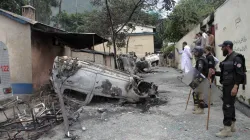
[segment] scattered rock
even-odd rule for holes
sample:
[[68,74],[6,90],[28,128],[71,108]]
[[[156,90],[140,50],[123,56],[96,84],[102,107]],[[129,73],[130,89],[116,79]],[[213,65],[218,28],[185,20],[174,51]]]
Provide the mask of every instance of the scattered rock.
[[2,106],[0,106],[0,110],[3,110],[6,109]]
[[98,108],[97,112],[102,113],[106,112],[108,110],[103,108]]
[[108,113],[104,112],[101,114],[101,119],[104,120],[106,120],[107,114]]
[[82,127],[82,131],[86,131],[87,130],[86,127]]

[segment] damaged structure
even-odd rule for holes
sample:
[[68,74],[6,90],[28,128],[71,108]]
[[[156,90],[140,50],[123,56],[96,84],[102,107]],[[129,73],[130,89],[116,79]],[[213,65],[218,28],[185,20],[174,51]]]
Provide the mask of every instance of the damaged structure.
[[112,98],[116,98],[123,99],[129,102],[137,102],[143,99],[150,98],[154,98],[158,96],[158,92],[157,91],[158,87],[152,83],[146,82],[137,76],[131,76],[128,74],[111,69],[102,65],[94,64],[95,63],[81,61],[76,58],[71,58],[66,56],[64,57],[56,57],[54,63],[52,71],[51,80],[56,93],[62,94],[67,90],[71,90],[79,92],[86,96],[84,104],[89,104],[94,96],[100,96]]
[[68,111],[65,108],[64,97],[68,90],[69,91],[75,93],[80,93],[81,97],[77,97],[82,99],[79,104],[84,105],[89,104],[94,96],[99,96],[111,98],[116,98],[121,99],[122,102],[129,102],[136,103],[142,101],[148,101],[153,98],[155,99],[158,98],[158,87],[152,83],[147,82],[143,81],[140,77],[136,76],[132,76],[128,74],[118,71],[112,69],[102,65],[96,64],[89,62],[82,61],[77,58],[67,57],[68,56],[61,57],[57,56],[54,61],[53,67],[50,79],[55,92],[57,93],[59,100],[62,114],[64,122],[65,134],[67,137],[71,137],[69,129]]
[[35,9],[30,6],[24,6],[22,10],[22,16],[0,9],[0,42],[1,46],[5,46],[7,55],[4,57],[4,61],[10,60],[8,64],[4,63],[5,73],[9,71],[10,75],[9,77],[13,94],[29,94],[38,89],[43,85],[49,83],[49,69],[52,69],[53,61],[56,56],[66,56],[64,55],[72,56],[71,48],[76,49],[82,49],[86,48],[93,49],[93,46],[100,44],[107,41],[94,33],[72,33],[49,26],[39,22],[35,21]]

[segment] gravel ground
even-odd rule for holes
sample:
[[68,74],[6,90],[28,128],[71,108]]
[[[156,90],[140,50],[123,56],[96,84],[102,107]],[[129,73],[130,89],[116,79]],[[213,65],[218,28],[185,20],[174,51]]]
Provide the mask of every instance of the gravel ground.
[[[115,103],[96,103],[83,107],[78,121],[71,126],[72,133],[82,140],[213,140],[217,139],[214,134],[222,127],[222,122],[223,116],[221,106],[221,102],[212,106],[211,111],[209,129],[207,132],[206,127],[207,109],[205,110],[206,114],[197,116],[192,114],[192,106],[193,102],[191,98],[187,111],[185,111],[186,101],[190,89],[175,78],[181,74],[171,68],[159,68],[153,73],[142,75],[147,81],[151,81],[159,86],[160,97],[164,100],[167,100],[167,103],[157,106],[151,107],[149,111],[143,114],[140,109],[134,105],[130,105],[120,106]],[[233,137],[226,139],[231,140],[246,140],[250,139],[250,119],[238,111],[236,112],[237,118],[237,132],[233,134]],[[63,125],[60,125],[42,136],[39,140],[57,140],[68,139],[64,138]],[[101,107],[103,111],[98,111]]]

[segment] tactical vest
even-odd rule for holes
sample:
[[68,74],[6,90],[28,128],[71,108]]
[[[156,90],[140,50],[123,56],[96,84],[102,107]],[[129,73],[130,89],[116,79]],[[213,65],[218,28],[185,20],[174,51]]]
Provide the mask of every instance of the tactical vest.
[[196,69],[198,69],[198,63],[201,59],[202,60],[204,64],[202,72],[203,75],[207,77],[208,75],[208,70],[209,72],[208,65],[208,60],[203,56],[202,56],[199,58],[198,59],[196,62],[196,66],[195,64]]
[[[245,60],[244,56],[238,53],[234,52],[228,57],[230,58],[226,58],[228,59],[220,63],[221,73],[222,71],[220,80],[221,84],[226,85],[230,85],[234,84],[235,79],[234,78],[236,73],[235,72],[235,68],[234,64],[235,60],[236,57],[240,57],[242,59],[244,72],[246,72]],[[240,84],[241,84],[245,85],[246,83],[246,76],[245,74],[244,79]],[[244,89],[244,86],[243,87]]]

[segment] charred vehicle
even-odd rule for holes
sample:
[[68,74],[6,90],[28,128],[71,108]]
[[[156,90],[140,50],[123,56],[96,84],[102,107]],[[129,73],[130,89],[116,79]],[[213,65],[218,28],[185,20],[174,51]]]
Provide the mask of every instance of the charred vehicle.
[[91,62],[80,61],[76,58],[72,58],[64,56],[65,57],[56,57],[54,61],[53,67],[50,79],[54,88],[55,92],[62,94],[67,90],[71,90],[79,92],[86,95],[85,99],[84,104],[89,104],[94,96],[101,96],[106,97],[123,99],[129,102],[137,102],[143,99],[150,98],[154,98],[158,96],[158,92],[157,91],[158,87],[152,83],[146,82],[140,78],[136,76],[132,76],[128,74],[115,70],[109,68],[102,65],[95,64]]
[[158,65],[159,61],[159,56],[155,54],[152,54],[147,56],[140,59],[135,58],[133,55],[129,54],[123,54],[119,56],[117,60],[118,64],[118,66],[119,70],[123,71],[129,74],[145,73],[150,72],[153,70],[153,67]]
[[151,66],[157,66],[159,63],[159,59],[160,59],[159,55],[155,54],[153,54],[146,56],[145,59]]

